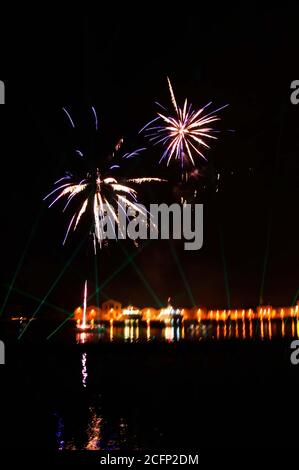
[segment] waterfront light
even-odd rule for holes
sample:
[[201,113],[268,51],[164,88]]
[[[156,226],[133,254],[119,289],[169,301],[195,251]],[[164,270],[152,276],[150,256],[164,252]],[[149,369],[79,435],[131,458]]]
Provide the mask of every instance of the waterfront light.
[[285,335],[285,326],[284,321],[282,318],[281,331],[282,337],[286,336]]
[[[230,319],[237,322],[240,321],[259,319],[261,322],[266,321],[273,321],[276,319],[284,319],[288,318],[295,319],[299,318],[299,304],[295,306],[275,308],[271,306],[260,306],[255,309],[253,308],[247,309],[243,308],[230,310],[223,309],[207,310],[204,308],[188,309],[190,308],[174,308],[169,302],[166,308],[162,308],[158,311],[147,307],[140,309],[131,305],[123,309],[119,308],[119,312],[113,308],[109,308],[107,320],[111,323],[115,320],[130,324],[140,321],[144,321],[148,327],[151,321],[155,320],[168,325],[178,325],[185,321],[190,321],[203,322],[208,321],[225,322]],[[77,307],[74,311],[74,318],[77,328],[83,330],[94,328],[98,317],[98,309],[94,306],[89,308],[87,305],[87,281],[85,281],[83,306]],[[106,314],[105,310],[102,309],[102,314]],[[268,337],[268,327],[265,331]]]
[[249,330],[249,335],[251,339],[253,336],[253,331],[252,322],[250,319]]
[[272,337],[272,324],[269,318],[268,322],[268,326],[269,338],[271,341]]
[[151,336],[151,332],[150,321],[148,318],[147,323],[147,329],[146,333],[147,335],[147,340],[149,341]]

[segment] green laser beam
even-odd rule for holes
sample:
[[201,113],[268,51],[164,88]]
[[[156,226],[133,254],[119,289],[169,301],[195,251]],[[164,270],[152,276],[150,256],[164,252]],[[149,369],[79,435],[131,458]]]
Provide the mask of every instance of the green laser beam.
[[175,261],[181,277],[182,279],[188,295],[193,307],[197,304],[196,303],[190,286],[187,280],[187,278],[179,260],[174,246],[172,242],[170,240],[169,242],[170,250]]
[[[47,340],[51,338],[69,319],[73,317],[74,313],[66,310],[51,303],[46,301],[44,304],[45,305],[68,316],[50,335],[46,338]],[[18,293],[36,301],[40,301],[41,299],[34,296],[25,292],[20,289],[16,288],[13,288],[14,291],[18,292]],[[102,290],[102,294],[107,300],[109,297]]]
[[37,217],[37,218],[31,230],[27,241],[25,245],[24,249],[17,265],[17,267],[8,289],[3,303],[0,312],[0,317],[3,313],[5,309],[10,295],[18,275],[20,270],[22,266],[29,247],[34,235],[40,219],[42,210]]
[[[219,209],[219,204],[217,200],[216,207],[218,227],[220,246],[222,265],[223,269],[224,283],[225,290],[227,302],[227,308],[230,309],[231,307],[231,299],[228,273],[227,262],[225,251],[223,232],[220,218]],[[216,178],[215,173],[216,175],[215,166],[212,157],[210,159],[211,165],[212,177],[212,184],[215,192],[216,190]]]
[[90,295],[87,300],[90,301],[96,294],[98,290],[100,291],[109,284],[111,280],[115,278],[131,261],[133,259],[149,244],[151,240],[148,240],[147,242],[131,255],[129,255],[129,258],[120,265],[101,285],[97,288],[96,289],[94,293],[90,294]]
[[[195,305],[195,300],[189,283],[188,282],[182,267],[177,257],[174,253],[174,249],[173,246],[170,241],[169,242],[171,249],[172,254],[176,262],[180,273],[184,283],[184,285],[187,291],[187,294],[189,297],[194,307]],[[160,300],[158,305],[161,307],[163,306],[163,302],[162,304]],[[150,193],[153,194],[153,193],[150,187]]]
[[[17,277],[22,266],[27,252],[33,237],[36,229],[39,223],[41,217],[44,213],[45,211],[45,207],[42,207],[32,228],[24,249],[20,259],[17,266],[16,270],[11,282],[10,287],[6,294],[4,301],[0,310],[0,317],[2,314],[6,306],[12,289],[15,283]],[[35,124],[39,124],[40,122],[40,116],[36,115],[37,119],[35,120]],[[63,159],[60,162],[60,166],[62,166],[66,159],[66,154]],[[56,153],[56,149],[55,147],[55,151]],[[43,128],[44,130],[44,125]]]
[[[68,321],[74,316],[74,313],[69,313],[68,311],[68,317],[61,323],[58,326],[53,332],[48,335],[46,339],[48,340],[62,328],[67,322]],[[101,293],[106,299],[110,299],[109,298],[102,290]]]
[[270,250],[270,246],[272,227],[273,215],[272,210],[269,218],[267,230],[267,234],[266,243],[265,253],[263,263],[262,275],[260,291],[259,300],[259,305],[263,305],[264,299],[264,291],[266,275],[269,257]]
[[95,277],[96,291],[96,304],[99,309],[99,303],[100,305],[99,298],[100,292],[97,290],[99,285],[98,278],[99,278],[98,274],[98,270],[97,255],[95,255],[94,258]]
[[[131,255],[129,255],[129,259],[128,259],[117,268],[101,285],[96,288],[95,292],[90,295],[87,300],[88,303],[96,294],[98,290],[99,290],[103,292],[103,287],[104,287],[109,284],[109,282],[119,274],[131,261],[131,259],[133,259],[150,243],[149,239],[147,243],[146,243],[135,252]],[[66,319],[46,338],[48,339],[54,335],[71,317],[70,317]]]
[[46,339],[48,340],[55,334],[63,327],[65,323],[67,323],[74,314],[72,313],[59,325],[58,326],[53,332],[48,335]]
[[27,330],[30,324],[40,310],[40,309],[45,302],[48,297],[52,292],[70,265],[73,260],[80,250],[87,237],[88,236],[85,236],[76,249],[70,258],[67,262],[62,270],[48,291],[39,305],[34,312],[29,321],[20,334],[18,338],[20,340],[21,338]]
[[294,297],[291,305],[294,306],[295,306],[297,300],[299,295],[299,287]]
[[[130,259],[130,263],[133,267],[135,271],[138,275],[141,280],[149,293],[153,298],[156,304],[157,305],[161,308],[163,305],[161,301],[152,288],[141,271],[138,267],[133,259]],[[127,259],[129,259],[129,255],[127,251],[123,245],[121,244],[120,246]]]
[[[13,287],[12,290],[29,299],[32,300],[39,302],[40,302],[43,300],[39,298],[20,289],[16,287]],[[46,300],[43,304],[52,309],[68,315],[70,312],[47,301]],[[8,285],[6,285],[4,286],[8,287]]]
[[[296,303],[297,299],[299,295],[299,288],[298,288],[293,299],[291,303],[291,307],[294,307]],[[285,324],[287,325],[289,323],[290,319],[289,317],[285,319]]]
[[277,139],[276,150],[276,156],[275,158],[272,185],[271,197],[269,197],[270,204],[267,234],[265,252],[263,263],[261,283],[259,299],[259,304],[262,305],[264,301],[264,296],[265,282],[267,271],[269,258],[272,227],[273,219],[273,215],[275,204],[275,195],[277,198],[277,193],[280,185],[276,184],[276,181],[279,175],[279,165],[281,144],[283,132],[284,123],[286,107],[286,102],[284,101],[282,105],[280,125]]

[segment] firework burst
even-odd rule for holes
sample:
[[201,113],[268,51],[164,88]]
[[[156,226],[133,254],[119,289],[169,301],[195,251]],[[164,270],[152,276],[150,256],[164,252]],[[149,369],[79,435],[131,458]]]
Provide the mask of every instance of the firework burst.
[[157,103],[162,110],[155,119],[145,125],[140,132],[146,131],[146,137],[155,145],[162,143],[164,150],[160,162],[166,160],[168,165],[173,160],[178,160],[183,168],[185,162],[189,161],[195,167],[194,157],[199,156],[205,160],[207,160],[203,152],[204,149],[210,148],[206,140],[218,138],[214,135],[217,131],[210,125],[214,122],[220,120],[216,113],[229,105],[223,106],[210,112],[206,112],[207,108],[212,104],[211,102],[198,110],[195,110],[186,98],[182,109],[177,103],[170,80],[167,77],[172,104],[174,109],[174,113],[169,112],[166,108]]
[[[130,184],[141,184],[154,181],[164,181],[158,178],[144,177],[140,178],[116,179],[113,173],[116,168],[119,169],[121,165],[113,164],[106,170],[101,171],[98,167],[94,171],[88,172],[84,178],[78,178],[69,173],[54,183],[54,189],[43,200],[51,200],[49,207],[61,200],[65,201],[63,212],[71,205],[73,200],[77,203],[69,222],[63,242],[64,245],[71,231],[75,231],[84,215],[91,212],[93,221],[92,232],[94,243],[94,250],[96,254],[96,247],[97,241],[102,247],[102,242],[106,237],[105,224],[107,220],[111,225],[112,231],[117,224],[119,231],[124,239],[117,211],[117,208],[123,210],[127,217],[126,210],[128,208],[138,212],[142,212],[141,206],[137,204],[137,192]],[[125,154],[121,157],[125,159],[138,156],[143,148]],[[119,140],[114,149],[113,155],[119,151],[123,143],[123,139]],[[94,108],[92,108],[95,116],[96,130],[98,125],[97,117]],[[68,112],[68,118],[72,121]],[[142,214],[146,217],[146,211]],[[121,205],[117,204],[121,201]],[[114,230],[115,238],[116,234]]]

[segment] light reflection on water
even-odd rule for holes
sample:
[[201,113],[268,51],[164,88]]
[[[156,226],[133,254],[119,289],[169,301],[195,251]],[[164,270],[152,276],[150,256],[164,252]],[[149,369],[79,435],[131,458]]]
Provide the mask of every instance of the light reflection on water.
[[85,447],[86,450],[100,450],[101,448],[101,426],[103,421],[101,416],[97,413],[95,409],[91,407],[89,410],[90,412],[90,420],[88,424],[87,432],[87,436],[88,438],[87,443]]
[[[68,450],[109,451],[117,451],[126,445],[128,441],[134,441],[134,435],[130,436],[129,428],[124,418],[120,418],[112,427],[103,418],[100,407],[94,405],[89,407],[88,412],[88,417],[86,423],[80,431],[84,431],[79,433],[76,431],[74,435],[61,444],[58,440],[57,443],[57,449],[61,451]],[[61,428],[62,418],[60,418],[59,425],[59,431]],[[59,436],[63,436],[64,428],[62,433],[61,430]],[[135,450],[138,450],[137,445]]]
[[[140,450],[143,443],[135,439],[137,434],[135,425],[129,417],[127,410],[123,413],[123,407],[118,414],[112,405],[113,413],[107,412],[107,403],[98,392],[94,393],[93,386],[94,364],[91,352],[83,346],[84,351],[79,353],[78,366],[80,385],[79,405],[78,409],[81,413],[79,421],[80,425],[72,423],[72,418],[66,413],[57,414],[56,444],[58,450],[62,451],[66,450],[115,451],[124,449],[128,447]],[[281,320],[272,321],[266,320],[253,320],[218,322],[203,322],[191,324],[183,324],[169,325],[162,328],[153,326],[148,322],[144,324],[128,323],[122,326],[111,324],[105,329],[81,332],[77,334],[77,342],[83,344],[100,341],[115,342],[162,341],[172,343],[184,340],[192,342],[209,340],[220,341],[228,341],[232,339],[238,339],[244,341],[256,338],[264,341],[282,337],[290,338],[299,336],[299,323],[296,319],[288,320]],[[157,426],[157,433],[162,431]],[[157,435],[154,427],[153,436]],[[82,409],[87,411],[82,414]]]
[[82,382],[83,388],[86,388],[87,385],[86,382],[88,374],[87,371],[87,364],[86,366],[87,358],[87,353],[85,352],[83,353],[82,354],[81,362],[82,366]]
[[283,319],[279,320],[248,320],[213,322],[204,322],[175,324],[175,325],[170,324],[163,327],[151,326],[150,322],[145,323],[133,322],[128,321],[123,325],[115,325],[112,323],[107,327],[96,327],[91,331],[77,333],[76,338],[77,344],[92,343],[100,341],[109,342],[139,342],[155,341],[178,342],[182,340],[192,341],[211,340],[227,340],[231,339],[248,340],[254,339],[267,340],[271,340],[277,338],[286,338],[299,337],[299,320],[294,320]]

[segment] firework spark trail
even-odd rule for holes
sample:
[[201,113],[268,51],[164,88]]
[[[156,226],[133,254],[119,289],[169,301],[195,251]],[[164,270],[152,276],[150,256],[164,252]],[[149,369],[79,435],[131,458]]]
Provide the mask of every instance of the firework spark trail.
[[95,127],[97,131],[98,129],[98,119],[96,111],[94,106],[91,107],[93,108],[91,108],[94,115],[95,123]]
[[87,279],[85,282],[84,290],[84,294],[83,311],[83,315],[81,328],[84,329],[86,329],[86,319],[87,301]]
[[[221,119],[215,114],[229,105],[226,105],[205,114],[205,109],[212,104],[210,103],[196,111],[185,98],[183,109],[178,106],[170,80],[167,77],[170,95],[175,114],[173,115],[166,109],[160,105],[164,112],[157,112],[158,117],[152,120],[141,129],[139,133],[146,131],[146,135],[153,144],[156,145],[161,143],[165,149],[159,163],[165,159],[167,160],[167,167],[172,160],[179,160],[183,168],[185,162],[189,160],[195,167],[194,153],[207,160],[201,149],[203,148],[208,149],[210,148],[205,139],[218,139],[213,134],[217,132],[210,124]],[[152,125],[158,121],[162,121],[161,125]]]
[[143,147],[138,149],[137,149],[134,151],[133,152],[124,154],[122,158],[124,159],[128,159],[139,155],[141,151],[143,151],[147,149]]
[[[141,212],[145,216],[147,211],[140,208],[137,204],[137,191],[127,184],[131,183],[139,185],[145,183],[166,181],[159,178],[152,177],[132,178],[119,180],[113,175],[102,173],[97,167],[96,171],[87,173],[86,177],[77,182],[75,177],[69,173],[64,177],[59,179],[55,182],[54,188],[44,199],[54,198],[49,205],[50,208],[61,199],[67,199],[63,209],[64,213],[70,204],[78,196],[82,195],[83,199],[79,203],[69,222],[63,242],[64,245],[70,233],[76,230],[81,220],[83,215],[87,213],[89,207],[92,208],[94,244],[94,251],[96,254],[96,241],[102,247],[102,242],[106,237],[104,226],[106,219],[116,234],[113,226],[118,225],[121,238],[125,238],[121,228],[119,219],[116,214],[115,206],[118,201],[121,201],[125,208],[129,208],[133,211]],[[140,151],[145,150],[142,148],[126,154],[121,158],[128,158],[139,155]],[[117,152],[123,143],[123,139],[121,139],[114,148]],[[119,165],[112,165],[109,169],[119,168]]]
[[177,112],[178,115],[179,113],[179,111],[175,97],[171,83],[169,78],[167,76],[168,85],[171,97],[171,100],[176,112]]
[[70,114],[64,106],[63,108],[62,108],[66,115],[67,115],[68,119],[71,124],[72,127],[75,128],[75,125]]
[[74,217],[72,217],[67,230],[65,237],[63,241],[63,245],[64,245],[66,241],[70,230],[73,223],[74,219],[76,215],[75,213],[73,216]]

